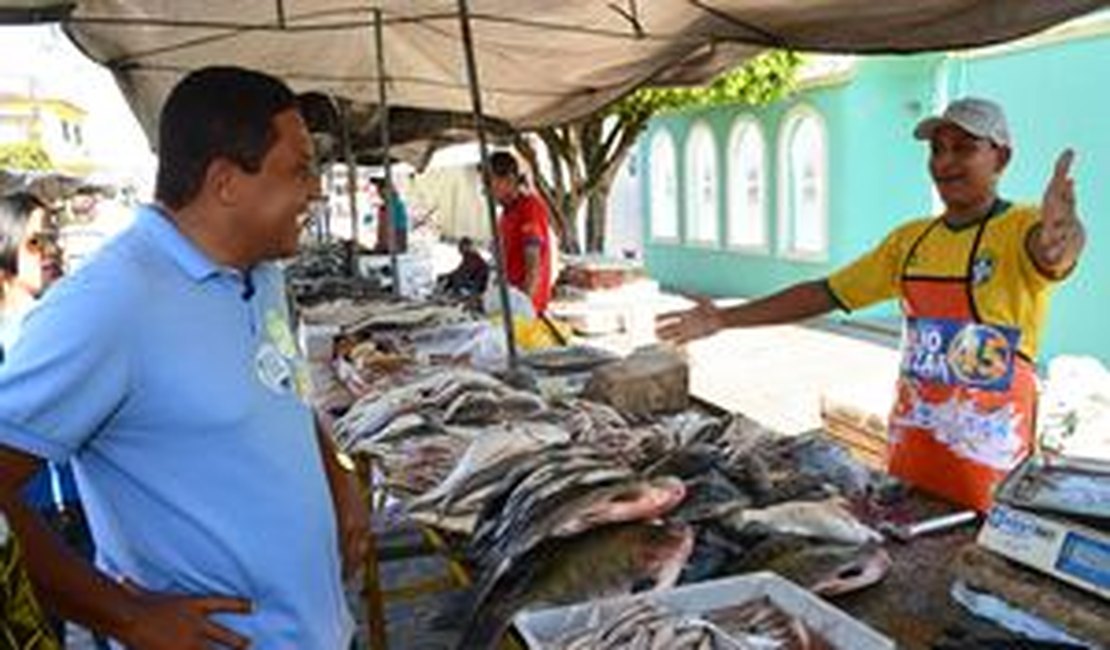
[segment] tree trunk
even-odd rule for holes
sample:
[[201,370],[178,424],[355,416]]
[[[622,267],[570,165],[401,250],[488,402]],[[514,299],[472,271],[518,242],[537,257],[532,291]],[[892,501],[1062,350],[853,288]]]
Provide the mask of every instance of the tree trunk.
[[611,188],[609,184],[597,185],[588,198],[586,226],[586,250],[590,253],[604,253],[608,206],[608,198]]
[[562,158],[559,153],[561,135],[557,132],[557,128],[549,128],[536,133],[545,143],[554,178],[547,178],[540,172],[539,155],[532,143],[520,133],[514,139],[514,146],[532,169],[535,188],[547,205],[551,216],[551,226],[559,240],[561,252],[577,255],[581,250],[578,239],[575,217],[580,200],[574,200],[568,190],[561,165]]

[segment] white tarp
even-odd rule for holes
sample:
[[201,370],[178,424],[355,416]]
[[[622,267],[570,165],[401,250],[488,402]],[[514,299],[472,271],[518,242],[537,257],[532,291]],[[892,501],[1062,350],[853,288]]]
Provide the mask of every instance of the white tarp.
[[[697,82],[768,47],[784,47],[802,51],[905,52],[979,45],[1016,38],[1110,4],[1105,0],[593,0],[472,0],[470,6],[485,112],[520,127],[563,122],[591,112],[646,82]],[[316,90],[370,103],[378,102],[372,9],[383,11],[389,102],[394,105],[465,112],[471,110],[456,0],[78,0],[70,3],[39,0],[0,0],[0,17],[17,21],[19,9],[49,17],[51,5],[74,5],[66,26],[69,34],[90,56],[112,68],[148,133],[166,93],[184,72],[209,64],[235,64],[267,71],[288,81],[298,91]]]

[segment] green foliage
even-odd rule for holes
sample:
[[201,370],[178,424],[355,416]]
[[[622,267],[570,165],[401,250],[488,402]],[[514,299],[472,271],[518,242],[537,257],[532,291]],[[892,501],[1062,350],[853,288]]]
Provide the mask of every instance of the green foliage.
[[687,108],[737,103],[755,105],[770,103],[784,96],[793,89],[796,73],[802,62],[802,57],[794,52],[774,50],[762,54],[751,59],[741,66],[719,76],[707,85],[699,87],[642,88],[613,106],[608,113],[633,121],[645,120],[658,113],[679,110]]
[[31,142],[15,142],[11,143],[0,143],[0,168],[22,171],[53,171],[54,166],[47,152],[39,143]]

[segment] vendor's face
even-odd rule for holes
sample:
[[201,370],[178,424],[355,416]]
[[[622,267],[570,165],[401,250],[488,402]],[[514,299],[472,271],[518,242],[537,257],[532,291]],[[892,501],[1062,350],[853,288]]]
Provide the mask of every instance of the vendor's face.
[[517,187],[516,181],[511,176],[503,177],[504,176],[491,175],[491,189],[495,200],[503,206],[508,205],[516,195]]
[[274,116],[272,122],[277,137],[263,159],[261,167],[256,174],[245,174],[243,178],[242,215],[243,235],[256,253],[258,261],[292,256],[296,253],[301,226],[306,217],[310,201],[319,197],[321,190],[314,163],[314,145],[302,118],[297,110],[289,109]]
[[35,209],[26,225],[25,235],[19,249],[17,263],[18,274],[16,280],[27,292],[38,298],[54,281],[61,277],[62,272],[61,251],[57,243],[57,230],[50,224],[44,209]]
[[954,125],[946,124],[937,128],[930,141],[931,151],[929,167],[932,178],[943,201],[950,209],[956,209],[976,207],[994,198],[997,182],[1009,158],[1009,150],[995,145],[988,140],[976,137]]

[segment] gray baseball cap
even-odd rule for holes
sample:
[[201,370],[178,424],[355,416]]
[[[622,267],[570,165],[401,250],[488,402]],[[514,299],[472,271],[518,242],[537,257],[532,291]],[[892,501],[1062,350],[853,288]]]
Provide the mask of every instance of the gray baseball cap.
[[987,139],[997,145],[1009,147],[1012,142],[1004,113],[998,104],[984,99],[969,97],[951,102],[941,116],[935,116],[924,119],[915,128],[914,135],[917,140],[930,140],[937,128],[945,124],[952,124],[977,137]]

